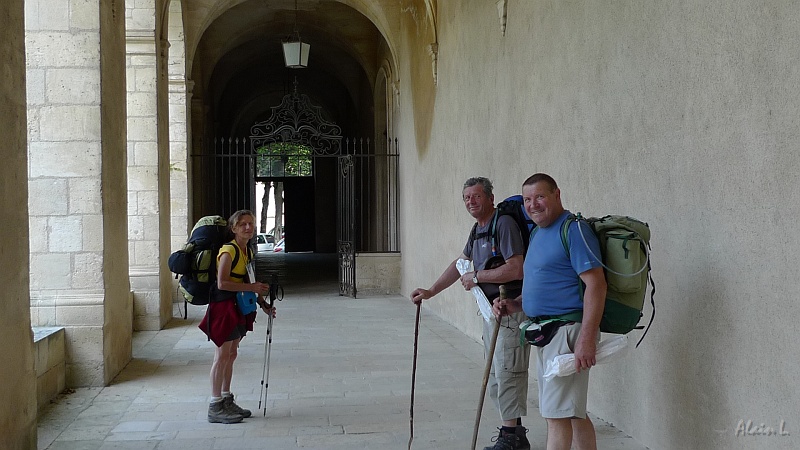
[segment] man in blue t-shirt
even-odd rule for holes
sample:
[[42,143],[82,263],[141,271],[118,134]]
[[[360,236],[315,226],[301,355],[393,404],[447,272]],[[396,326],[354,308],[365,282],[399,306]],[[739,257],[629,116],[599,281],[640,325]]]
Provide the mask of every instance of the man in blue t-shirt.
[[[536,346],[540,412],[548,424],[548,449],[569,449],[574,441],[576,448],[596,448],[596,437],[593,425],[586,413],[589,369],[595,364],[596,345],[600,335],[599,326],[605,303],[606,283],[601,263],[593,255],[600,255],[599,245],[594,234],[585,222],[575,221],[570,224],[567,234],[568,254],[562,241],[562,226],[570,215],[561,202],[560,191],[554,179],[547,174],[537,173],[523,183],[522,191],[526,211],[538,227],[532,238],[524,263],[524,278],[522,295],[516,299],[497,302],[492,306],[497,316],[521,310],[544,330],[543,346]],[[545,363],[559,354],[574,353],[577,373],[567,377],[556,377],[549,381],[543,378]],[[581,295],[581,281],[585,286]]]

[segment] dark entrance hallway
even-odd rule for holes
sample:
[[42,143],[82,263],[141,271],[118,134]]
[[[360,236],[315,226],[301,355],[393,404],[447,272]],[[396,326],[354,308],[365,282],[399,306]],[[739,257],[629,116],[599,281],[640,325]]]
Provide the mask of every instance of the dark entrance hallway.
[[315,293],[334,294],[339,292],[338,277],[337,255],[333,253],[280,253],[262,252],[256,254],[256,277],[263,282],[269,282],[271,273],[275,273],[287,296],[292,295]]

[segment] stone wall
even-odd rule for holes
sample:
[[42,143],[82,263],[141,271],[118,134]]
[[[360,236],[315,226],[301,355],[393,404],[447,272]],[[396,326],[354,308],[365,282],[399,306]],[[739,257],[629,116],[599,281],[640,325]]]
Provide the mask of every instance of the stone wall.
[[60,327],[35,327],[33,330],[37,404],[39,411],[66,388],[65,334],[64,328]]
[[0,275],[0,283],[3,287],[3,297],[0,301],[0,371],[0,396],[5,404],[15,407],[0,407],[0,448],[11,450],[27,450],[37,447],[36,411],[36,376],[34,368],[33,347],[29,305],[29,230],[25,218],[28,213],[27,198],[26,105],[23,0],[11,0],[0,3],[0,59],[3,69],[0,73],[0,127],[3,131],[3,137],[0,141],[0,152],[3,162],[0,166],[0,209],[12,213],[13,218],[0,237],[0,247],[4,263]]
[[189,203],[188,180],[188,124],[187,120],[188,112],[188,104],[191,93],[185,77],[185,47],[182,11],[180,0],[171,0],[169,4],[169,21],[168,26],[169,48],[168,68],[169,84],[169,151],[171,239],[170,251],[177,250],[185,244],[192,226],[189,222],[188,207]]
[[[507,25],[503,36],[495,2],[438,1],[438,82],[432,94],[424,78],[432,74],[404,62],[420,60],[427,44],[423,26],[410,30],[401,58],[401,154],[403,293],[430,285],[462,248],[472,223],[459,196],[462,182],[470,176],[483,175],[495,180],[496,198],[520,192],[523,179],[536,172],[549,172],[559,182],[565,206],[588,215],[627,214],[651,223],[657,313],[653,327],[640,347],[623,362],[593,369],[589,409],[653,449],[800,448],[800,423],[795,423],[800,399],[796,385],[800,349],[791,311],[795,299],[792,285],[800,247],[790,236],[800,205],[796,173],[800,164],[800,74],[798,60],[800,8],[796,2],[678,0],[670,2],[628,0],[615,2],[546,0],[508,2]],[[462,289],[450,288],[426,305],[478,340],[481,327],[472,301]],[[740,422],[777,427],[783,419],[790,436],[736,436]]]
[[119,0],[96,2],[63,2],[56,4],[42,0],[26,0],[26,34],[29,161],[31,310],[32,324],[39,326],[65,326],[67,342],[67,384],[73,386],[106,384],[130,359],[131,316],[127,256],[126,195],[124,32],[124,17]]
[[356,290],[358,296],[377,295],[396,295],[400,293],[400,279],[401,255],[398,253],[358,253],[355,260],[356,266]]
[[147,1],[128,2],[126,10],[127,120],[128,140],[128,221],[130,271],[134,302],[134,328],[138,330],[157,330],[162,328],[171,317],[171,283],[166,261],[170,251],[170,194],[167,68],[167,39],[161,33],[164,18],[155,17],[161,2]]

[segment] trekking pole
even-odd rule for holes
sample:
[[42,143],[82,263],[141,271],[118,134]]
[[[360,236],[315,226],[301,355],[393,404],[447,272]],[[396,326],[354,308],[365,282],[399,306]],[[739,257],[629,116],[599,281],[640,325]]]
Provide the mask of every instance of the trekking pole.
[[412,375],[411,390],[410,415],[410,437],[408,443],[408,450],[411,450],[414,433],[414,426],[413,422],[414,406],[415,380],[416,368],[417,362],[419,327],[420,318],[421,300],[417,305],[415,324],[414,346],[413,353]]
[[270,287],[270,297],[267,329],[266,333],[265,352],[264,365],[262,369],[261,391],[259,397],[258,409],[261,409],[261,392],[264,392],[264,409],[263,416],[266,416],[269,375],[272,339],[273,333],[273,309],[276,299],[281,302],[283,298],[283,287],[277,284],[277,277],[273,274],[271,278]]
[[[265,359],[264,368],[262,371],[262,377],[261,384],[264,391],[264,406],[263,415],[265,418],[267,407],[268,383],[270,364],[269,364],[271,353],[273,317],[271,311],[268,315],[267,336],[267,342],[265,350]],[[260,396],[258,408],[261,409],[261,394]]]
[[[492,367],[494,354],[500,327],[500,319],[495,317],[492,339],[491,337],[490,347],[484,372],[481,391],[476,416],[474,429],[473,433],[471,449],[475,450],[477,441],[479,426],[481,418],[485,395],[489,377]],[[498,301],[506,298],[505,285],[499,285],[500,295]]]

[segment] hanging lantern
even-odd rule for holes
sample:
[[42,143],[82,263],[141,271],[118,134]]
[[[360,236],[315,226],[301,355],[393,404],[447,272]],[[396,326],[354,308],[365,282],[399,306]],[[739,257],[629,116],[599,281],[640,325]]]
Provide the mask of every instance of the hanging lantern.
[[302,68],[306,68],[308,64],[308,58],[310,50],[310,45],[306,43],[302,42],[297,26],[297,0],[295,0],[294,21],[294,29],[293,34],[288,37],[283,43],[283,49],[285,64],[287,68],[297,69]]
[[310,49],[310,44],[302,42],[299,33],[296,33],[294,37],[286,40],[282,43],[285,63],[285,67],[295,69],[306,68],[308,64],[308,60]]

